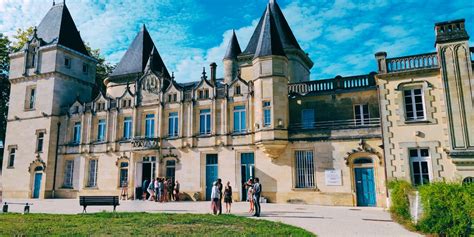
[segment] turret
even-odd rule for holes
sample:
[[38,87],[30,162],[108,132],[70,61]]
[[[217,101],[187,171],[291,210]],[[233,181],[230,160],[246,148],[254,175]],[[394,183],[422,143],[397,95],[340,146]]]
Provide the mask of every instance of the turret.
[[241,53],[241,49],[235,33],[235,31],[233,31],[225,56],[223,60],[224,68],[224,82],[228,84],[237,76],[237,74],[239,66],[237,60],[237,56]]
[[445,95],[446,107],[451,145],[449,153],[453,158],[456,156],[462,157],[469,156],[472,158],[472,153],[474,150],[474,93],[471,86],[474,82],[470,54],[470,49],[468,44],[469,36],[465,29],[465,19],[437,23],[435,24],[436,46],[440,63]]
[[285,148],[287,144],[288,135],[287,130],[289,120],[288,95],[288,59],[286,55],[280,38],[278,32],[275,20],[272,13],[270,4],[269,3],[264,14],[257,42],[254,56],[252,61],[254,90],[254,109],[255,139],[257,146],[261,148],[270,158],[277,158]]

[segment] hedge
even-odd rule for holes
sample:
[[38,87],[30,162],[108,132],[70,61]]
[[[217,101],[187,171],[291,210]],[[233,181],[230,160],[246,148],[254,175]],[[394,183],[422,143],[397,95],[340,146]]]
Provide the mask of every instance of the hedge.
[[[415,226],[416,229],[422,232],[430,234],[435,234],[441,236],[469,236],[472,230],[474,214],[474,184],[461,185],[460,183],[451,183],[438,182],[417,187],[420,197],[423,209],[422,217]],[[389,182],[388,186],[391,191],[390,195],[391,201],[390,211],[398,221],[405,222],[404,224],[411,223],[410,209],[409,208],[408,194],[415,189],[406,181],[397,180]]]

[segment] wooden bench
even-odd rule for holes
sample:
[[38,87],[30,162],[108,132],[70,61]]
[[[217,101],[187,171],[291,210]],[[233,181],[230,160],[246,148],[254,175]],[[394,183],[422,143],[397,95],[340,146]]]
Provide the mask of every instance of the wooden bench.
[[80,205],[83,206],[83,213],[86,213],[86,210],[87,206],[113,206],[113,210],[115,213],[116,207],[116,206],[120,205],[119,202],[119,197],[117,196],[80,196]]

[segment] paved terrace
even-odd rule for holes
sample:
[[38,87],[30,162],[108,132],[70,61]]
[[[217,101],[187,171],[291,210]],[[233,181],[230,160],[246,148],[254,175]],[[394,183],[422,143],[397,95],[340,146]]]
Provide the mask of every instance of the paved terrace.
[[[320,236],[361,236],[365,237],[372,236],[421,236],[410,232],[391,220],[389,213],[380,208],[340,207],[319,206],[315,205],[287,204],[262,204],[262,219],[277,221],[304,228]],[[175,213],[210,213],[210,202],[182,202],[160,203],[145,201],[121,201],[121,205],[117,207],[117,211],[122,212],[148,212],[152,213],[156,212]],[[75,214],[83,212],[77,199],[47,199],[45,200],[5,200],[3,201],[26,202],[34,203],[31,209],[31,213],[52,213]],[[243,202],[233,203],[233,214],[244,216],[251,216],[247,213],[248,209],[248,203]],[[112,211],[113,207],[94,207],[87,207],[88,213],[106,211]],[[16,205],[9,205],[9,212],[23,212],[23,206]]]

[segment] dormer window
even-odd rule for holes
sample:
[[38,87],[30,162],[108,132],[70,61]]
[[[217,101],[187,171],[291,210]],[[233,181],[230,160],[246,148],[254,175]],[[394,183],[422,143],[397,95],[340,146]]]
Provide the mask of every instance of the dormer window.
[[168,95],[168,102],[171,103],[173,102],[177,102],[177,93],[171,93],[169,94]]
[[105,103],[101,102],[99,103],[97,103],[97,108],[96,109],[97,111],[101,111],[105,110]]
[[71,58],[67,57],[64,57],[64,66],[67,68],[71,68]]
[[177,95],[175,92],[173,95],[173,101],[176,102],[177,100]]
[[82,72],[85,74],[87,74],[89,70],[89,65],[85,63],[83,63]]
[[79,106],[74,106],[73,112],[74,114],[78,114],[79,112]]
[[235,88],[235,95],[241,95],[241,86],[240,85],[236,85]]
[[122,108],[130,108],[131,106],[131,99],[124,99],[126,100],[122,100]]
[[36,63],[36,59],[37,49],[36,45],[32,44],[28,47],[27,58],[27,68],[34,68]]
[[208,99],[209,97],[209,89],[201,89],[203,90],[199,90],[198,93],[198,98],[201,99]]

